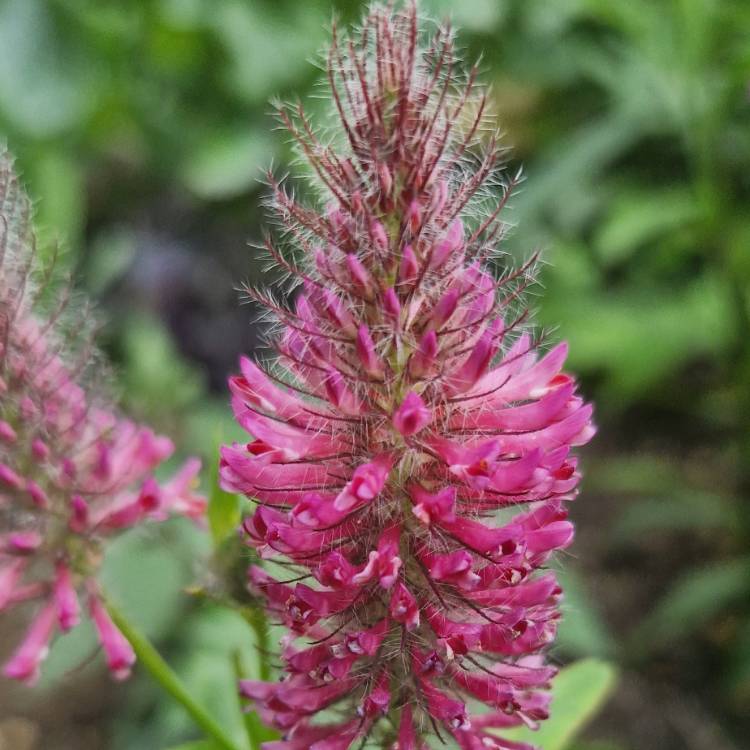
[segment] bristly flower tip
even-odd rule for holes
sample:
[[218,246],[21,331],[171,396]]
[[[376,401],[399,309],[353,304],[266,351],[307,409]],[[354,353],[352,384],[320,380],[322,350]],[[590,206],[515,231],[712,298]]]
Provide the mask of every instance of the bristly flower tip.
[[230,386],[236,419],[254,439],[222,448],[220,471],[224,488],[246,494],[258,507],[243,525],[249,545],[289,574],[281,581],[258,565],[249,570],[249,586],[264,595],[270,614],[289,629],[281,648],[286,675],[277,683],[242,681],[241,691],[284,737],[264,745],[267,750],[345,750],[353,745],[420,750],[449,737],[464,750],[525,748],[502,737],[502,728],[536,724],[547,716],[553,670],[543,655],[555,636],[561,591],[552,572],[543,570],[552,553],[569,545],[574,532],[565,507],[575,497],[580,476],[572,449],[593,437],[592,408],[577,395],[575,379],[561,371],[567,352],[563,343],[542,354],[527,329],[521,297],[532,276],[532,262],[494,274],[490,263],[505,225],[499,216],[515,180],[508,181],[492,208],[482,213],[498,180],[499,151],[493,138],[484,139],[485,98],[473,73],[459,78],[450,31],[441,28],[429,39],[421,33],[414,3],[400,10],[374,5],[359,30],[344,40],[335,29],[326,68],[340,136],[323,144],[301,110],[281,115],[328,197],[322,209],[307,207],[272,181],[274,215],[302,260],[291,262],[268,240],[268,252],[300,286],[293,309],[272,305],[281,328],[273,343],[279,357],[273,370],[244,359]]
[[36,257],[29,199],[22,192],[9,155],[0,151],[0,613],[20,603],[39,603],[25,637],[2,670],[5,676],[31,683],[35,682],[55,631],[68,632],[82,619],[79,596],[83,594],[113,677],[127,678],[136,655],[112,621],[102,601],[95,577],[109,538],[134,525],[153,520],[160,521],[175,513],[201,520],[206,502],[194,489],[200,462],[191,458],[171,480],[157,485],[151,473],[173,453],[172,441],[118,415],[110,402],[84,383],[84,372],[92,367],[94,351],[88,340],[86,319],[75,320],[73,331],[65,332],[65,294],[52,312],[45,312],[45,288],[35,283],[42,274]]

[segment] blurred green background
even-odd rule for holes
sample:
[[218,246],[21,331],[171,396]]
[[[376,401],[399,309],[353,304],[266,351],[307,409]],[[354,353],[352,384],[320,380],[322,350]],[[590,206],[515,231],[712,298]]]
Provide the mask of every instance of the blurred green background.
[[[571,341],[570,369],[581,373],[584,392],[596,401],[600,436],[584,453],[585,490],[574,506],[578,540],[560,567],[568,590],[565,625],[553,657],[562,664],[582,656],[601,656],[618,664],[622,675],[613,698],[573,750],[734,750],[750,737],[750,34],[750,4],[743,0],[424,0],[422,8],[437,16],[452,15],[470,61],[480,56],[514,167],[523,163],[527,179],[506,216],[517,225],[506,247],[520,258],[541,246],[546,259],[538,320]],[[240,352],[259,347],[255,310],[239,306],[237,284],[262,278],[262,269],[245,243],[261,236],[262,167],[288,164],[292,153],[269,113],[268,98],[312,95],[320,72],[310,63],[325,42],[332,14],[355,21],[365,4],[351,0],[0,0],[0,133],[14,153],[36,206],[43,247],[58,242],[82,289],[95,298],[107,321],[102,341],[118,368],[128,409],[175,435],[185,450],[210,455],[219,438],[234,435],[223,382]],[[109,558],[108,574],[124,603],[189,683],[225,724],[237,720],[231,654],[240,649],[252,661],[252,636],[243,620],[226,610],[194,603],[178,589],[205,577],[206,539],[184,523],[125,536]],[[151,750],[195,736],[189,721],[141,676],[124,686],[111,684],[98,661],[72,668],[91,646],[85,631],[54,650],[42,693],[0,685],[0,748],[11,750]]]

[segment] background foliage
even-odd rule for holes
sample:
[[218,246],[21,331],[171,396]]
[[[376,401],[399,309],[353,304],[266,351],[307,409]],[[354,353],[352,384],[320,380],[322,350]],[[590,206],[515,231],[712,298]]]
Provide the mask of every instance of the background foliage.
[[[608,708],[575,743],[574,750],[733,749],[750,733],[750,385],[750,6],[742,0],[510,0],[424,0],[423,7],[438,15],[452,14],[471,59],[480,55],[514,167],[523,162],[527,178],[508,215],[518,225],[506,248],[519,258],[539,246],[547,249],[539,321],[571,340],[571,368],[583,374],[584,391],[596,400],[600,437],[586,453],[587,483],[574,511],[579,539],[562,567],[568,590],[566,623],[554,658],[599,657],[618,663],[621,679]],[[344,21],[357,18],[363,3],[343,0],[1,0],[0,5],[0,132],[16,154],[36,206],[44,248],[58,241],[83,288],[95,296],[109,321],[103,340],[121,372],[125,404],[178,437],[185,449],[202,451],[233,434],[223,382],[238,353],[258,347],[253,309],[239,308],[235,285],[262,272],[245,242],[260,237],[261,167],[290,162],[289,148],[268,114],[268,98],[313,94],[318,72],[309,62],[325,41],[333,8]],[[121,604],[159,644],[192,689],[236,737],[244,736],[232,686],[235,672],[257,670],[252,631],[242,613],[174,593],[197,579],[210,592],[213,578],[202,566],[207,542],[183,523],[127,537],[109,559],[112,583],[123,580]],[[185,715],[140,678],[125,687],[110,686],[97,664],[69,672],[89,643],[76,633],[55,651],[42,697],[0,686],[0,747],[153,749],[191,739],[194,730]],[[221,536],[231,518],[215,511],[211,529]],[[226,568],[238,563],[231,548],[218,557]]]

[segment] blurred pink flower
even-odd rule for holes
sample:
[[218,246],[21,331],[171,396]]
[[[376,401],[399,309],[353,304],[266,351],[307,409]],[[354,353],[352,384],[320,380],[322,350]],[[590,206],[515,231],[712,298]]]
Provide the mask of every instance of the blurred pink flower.
[[86,339],[86,330],[79,325],[68,337],[63,333],[61,310],[43,315],[40,298],[45,290],[35,289],[36,270],[28,200],[21,191],[8,154],[0,154],[0,523],[0,612],[24,601],[39,601],[39,608],[25,638],[3,669],[5,676],[34,682],[55,630],[70,631],[80,620],[79,592],[85,590],[91,615],[115,677],[126,677],[134,655],[109,618],[99,598],[94,580],[108,538],[121,530],[146,521],[160,521],[175,513],[199,520],[204,514],[205,500],[194,490],[201,463],[190,459],[172,480],[159,485],[151,474],[174,452],[171,440],[119,416],[108,401],[83,384],[83,374],[91,362],[92,352],[87,343],[75,354],[70,347]]
[[[547,716],[552,669],[543,654],[556,635],[561,591],[552,573],[542,571],[553,552],[570,544],[574,533],[565,506],[575,497],[580,476],[572,449],[593,437],[592,410],[577,394],[574,378],[561,372],[567,349],[563,343],[543,353],[526,328],[527,311],[519,302],[532,277],[533,261],[495,277],[490,262],[505,226],[499,215],[516,180],[506,182],[500,203],[485,211],[491,185],[497,185],[499,153],[493,137],[483,133],[486,98],[475,86],[475,70],[465,80],[457,76],[450,32],[442,28],[431,40],[421,39],[414,5],[395,13],[376,5],[351,40],[334,39],[328,58],[329,79],[342,137],[319,141],[302,111],[280,113],[331,200],[324,213],[302,205],[273,181],[275,213],[286,234],[308,258],[293,265],[268,241],[269,253],[301,288],[291,311],[263,293],[248,291],[279,318],[278,365],[266,369],[245,359],[230,385],[236,419],[255,439],[222,448],[220,472],[224,488],[248,495],[259,507],[245,523],[247,538],[263,558],[280,559],[290,577],[280,581],[256,565],[249,570],[250,587],[264,595],[269,612],[290,630],[281,647],[286,674],[278,684],[244,680],[240,687],[266,720],[283,732],[283,739],[265,744],[266,750],[343,750],[364,739],[400,750],[426,749],[427,735],[450,736],[465,750],[522,747],[499,736],[494,730],[521,724],[534,725]],[[318,715],[334,707],[341,723],[321,724]]]

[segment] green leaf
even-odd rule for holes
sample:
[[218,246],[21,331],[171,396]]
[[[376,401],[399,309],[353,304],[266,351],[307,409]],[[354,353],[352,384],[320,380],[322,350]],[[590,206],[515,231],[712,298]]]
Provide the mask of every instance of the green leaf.
[[[151,638],[158,639],[164,637],[173,629],[184,608],[185,599],[181,589],[191,581],[191,573],[189,548],[197,549],[199,532],[187,523],[182,523],[175,519],[162,527],[148,526],[133,529],[114,540],[109,546],[101,578],[104,588],[117,599],[128,614],[133,613],[139,627]],[[177,548],[185,550],[183,559],[174,552]]]
[[671,291],[655,286],[650,289],[631,288],[620,293],[574,294],[561,288],[551,289],[543,302],[541,319],[543,324],[559,324],[570,344],[570,366],[576,371],[599,372],[603,366],[607,368],[606,398],[600,400],[606,403],[626,405],[628,399],[642,395],[644,389],[670,375],[677,368],[694,357],[715,355],[725,349],[734,335],[735,326],[730,305],[730,294],[725,283],[718,275],[707,273],[680,291]]
[[[546,211],[558,213],[560,221],[564,223],[572,205],[581,199],[582,192],[602,190],[597,177],[604,168],[630,145],[637,136],[632,122],[625,118],[612,114],[572,132],[554,143],[549,152],[540,154],[538,161],[545,168],[529,169],[529,187],[517,196],[514,206],[514,222],[518,222],[519,230],[516,240],[522,247],[528,247],[527,243],[535,238],[532,234],[526,235],[528,228],[542,225],[539,216]],[[566,200],[559,199],[564,195]]]
[[594,242],[600,256],[605,263],[610,264],[626,260],[635,250],[665,234],[689,226],[699,215],[700,205],[688,191],[683,190],[657,191],[653,190],[645,193],[640,190],[634,194],[627,193],[619,198],[614,205],[609,219],[602,226]]
[[689,572],[679,580],[635,629],[630,639],[633,652],[644,655],[656,646],[670,644],[676,639],[681,638],[703,627],[732,603],[746,597],[750,591],[750,557],[707,566]]
[[115,229],[102,232],[92,241],[84,270],[85,272],[87,289],[94,295],[104,296],[109,287],[117,283],[125,274],[133,262],[137,252],[137,242],[134,233],[125,229]]
[[575,737],[601,708],[611,693],[616,683],[617,675],[615,668],[606,662],[594,659],[586,659],[577,662],[561,670],[554,682],[554,690],[550,718],[542,724],[538,731],[532,731],[525,727],[512,730],[502,730],[502,736],[517,741],[525,742],[538,746],[544,750],[564,750]]
[[28,169],[24,170],[30,191],[35,197],[35,224],[40,248],[45,255],[61,243],[64,250],[75,253],[80,249],[79,244],[85,217],[84,195],[85,197],[84,174],[80,161],[67,149],[42,147],[25,154],[24,164],[28,164]]
[[61,682],[72,675],[86,674],[88,669],[94,671],[102,668],[103,661],[99,651],[99,642],[91,621],[85,617],[80,624],[69,632],[62,634],[53,640],[48,657],[42,671],[39,686],[40,690],[59,690]]
[[[218,460],[214,459],[211,464],[208,515],[209,524],[214,544],[219,545],[231,534],[235,532],[240,521],[241,513],[239,497],[222,489],[219,483],[219,469]],[[213,456],[218,455],[215,450]],[[217,441],[218,445],[222,441]]]
[[66,38],[48,5],[40,0],[7,0],[0,5],[0,115],[25,135],[35,138],[50,137],[77,125],[91,111],[93,103],[92,84],[97,69],[84,56],[80,39]]
[[750,701],[750,618],[746,618],[737,629],[737,635],[732,646],[731,661],[722,680],[731,699],[737,711],[741,713]]
[[568,749],[570,750],[626,750],[626,747],[618,742],[610,740],[593,740],[595,741],[577,742]]
[[570,569],[558,571],[558,579],[565,593],[563,608],[563,617],[558,634],[558,643],[565,653],[577,656],[610,657],[616,652],[616,642],[596,607],[591,593],[586,587],[586,583],[582,576]]
[[247,191],[261,175],[261,169],[271,163],[275,143],[266,135],[247,126],[241,129],[220,131],[212,133],[196,145],[183,166],[182,175],[187,186],[198,196],[205,199],[223,199],[232,197]]
[[507,7],[495,0],[474,0],[470,3],[457,3],[452,0],[427,0],[425,4],[426,8],[439,19],[448,18],[460,28],[478,33],[491,34],[507,11]]
[[669,533],[684,530],[690,530],[696,533],[714,533],[718,529],[730,531],[735,528],[738,520],[738,514],[727,498],[713,493],[687,489],[677,487],[674,497],[657,497],[627,504],[614,527],[613,539],[620,542],[633,540],[642,534],[661,531]]
[[184,411],[186,406],[198,401],[203,391],[202,374],[182,357],[169,333],[160,321],[153,317],[141,314],[133,314],[121,320],[125,366],[120,377],[127,397],[133,400],[126,405],[135,407],[136,411],[148,412],[152,420],[159,419],[165,420]]
[[225,84],[235,97],[256,105],[263,104],[272,93],[278,95],[284,88],[292,84],[299,88],[300,79],[311,72],[305,59],[314,54],[325,38],[325,27],[330,9],[329,3],[312,2],[279,4],[247,2],[243,0],[218,0],[203,5],[210,9],[208,18],[227,57],[227,65],[224,70]]
[[646,493],[663,496],[674,494],[683,482],[684,471],[678,464],[662,457],[648,454],[622,454],[608,456],[606,461],[601,461],[591,465],[587,473],[587,489],[591,491],[621,494]]
[[181,744],[176,746],[172,746],[167,750],[220,750],[220,746],[207,740],[199,740]]

